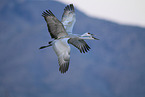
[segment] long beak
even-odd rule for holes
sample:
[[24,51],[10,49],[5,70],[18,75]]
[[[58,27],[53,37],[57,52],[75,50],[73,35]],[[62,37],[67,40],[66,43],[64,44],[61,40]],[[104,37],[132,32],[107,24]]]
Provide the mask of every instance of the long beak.
[[91,34],[93,36],[92,38],[96,39],[94,40],[98,40],[100,39],[93,37],[95,36],[97,35]]
[[98,38],[92,37],[96,40],[100,40]]

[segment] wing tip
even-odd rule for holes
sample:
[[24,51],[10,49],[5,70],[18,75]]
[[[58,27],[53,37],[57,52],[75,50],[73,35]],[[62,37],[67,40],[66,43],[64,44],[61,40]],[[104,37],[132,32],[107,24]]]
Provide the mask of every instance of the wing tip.
[[73,4],[70,4],[66,6],[64,10],[67,11],[73,11],[74,13],[74,8]]
[[74,8],[73,4],[70,4],[71,11],[72,9],[74,12]]
[[65,63],[60,65],[59,70],[62,74],[66,73],[66,71],[68,71],[69,66],[69,62],[67,62]]
[[86,43],[86,45],[81,47],[80,51],[81,53],[85,53],[89,51],[91,49]]
[[46,10],[44,11],[43,11],[42,15],[43,17],[50,16],[54,16],[54,14],[50,11],[52,10]]

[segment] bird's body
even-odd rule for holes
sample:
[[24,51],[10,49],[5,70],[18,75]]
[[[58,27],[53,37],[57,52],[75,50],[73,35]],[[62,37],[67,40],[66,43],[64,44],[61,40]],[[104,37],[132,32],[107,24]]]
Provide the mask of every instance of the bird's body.
[[93,34],[87,33],[82,34],[84,35],[72,34],[72,30],[74,25],[76,21],[74,8],[73,4],[70,4],[65,7],[61,22],[58,20],[50,10],[48,11],[47,9],[46,11],[42,13],[42,15],[47,23],[48,29],[52,38],[54,38],[54,40],[50,42],[49,41],[49,45],[40,47],[40,49],[47,48],[45,47],[53,46],[53,48],[58,58],[59,66],[60,66],[59,71],[60,69],[61,73],[65,73],[68,69],[69,68],[70,54],[70,48],[69,44],[71,44],[80,50],[81,54],[82,52],[84,53],[88,51],[89,51],[90,48],[84,40],[85,39],[90,39],[95,40],[93,39],[99,40],[96,38],[94,38]]

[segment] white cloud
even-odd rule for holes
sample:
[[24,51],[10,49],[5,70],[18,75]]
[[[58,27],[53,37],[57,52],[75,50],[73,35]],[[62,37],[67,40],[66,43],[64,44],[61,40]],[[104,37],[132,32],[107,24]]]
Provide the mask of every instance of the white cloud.
[[145,1],[143,0],[81,0],[77,1],[71,0],[57,0],[66,4],[73,3],[75,6],[77,8],[86,14],[93,17],[98,17],[104,19],[110,20],[121,23],[126,24],[137,25],[144,26],[145,28],[145,9]]

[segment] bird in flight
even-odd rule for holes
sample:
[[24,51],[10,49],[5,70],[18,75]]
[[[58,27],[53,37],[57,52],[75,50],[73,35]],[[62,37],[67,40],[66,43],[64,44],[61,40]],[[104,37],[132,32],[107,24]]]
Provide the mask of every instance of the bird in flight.
[[64,9],[64,12],[62,16],[62,20],[60,21],[56,18],[54,14],[49,10],[43,11],[42,15],[44,18],[47,24],[48,30],[51,36],[54,40],[49,42],[49,45],[43,46],[38,49],[41,49],[52,46],[58,58],[58,62],[60,67],[59,66],[59,71],[62,73],[66,73],[64,72],[68,71],[70,58],[70,48],[69,44],[71,44],[76,47],[76,48],[80,50],[81,54],[82,53],[88,52],[91,48],[88,45],[84,40],[85,39],[96,40],[100,40],[96,38],[95,39],[94,35],[87,32],[81,35],[75,34],[72,33],[73,27],[76,21],[76,17],[74,8],[73,4],[69,4],[71,5],[67,5]]

